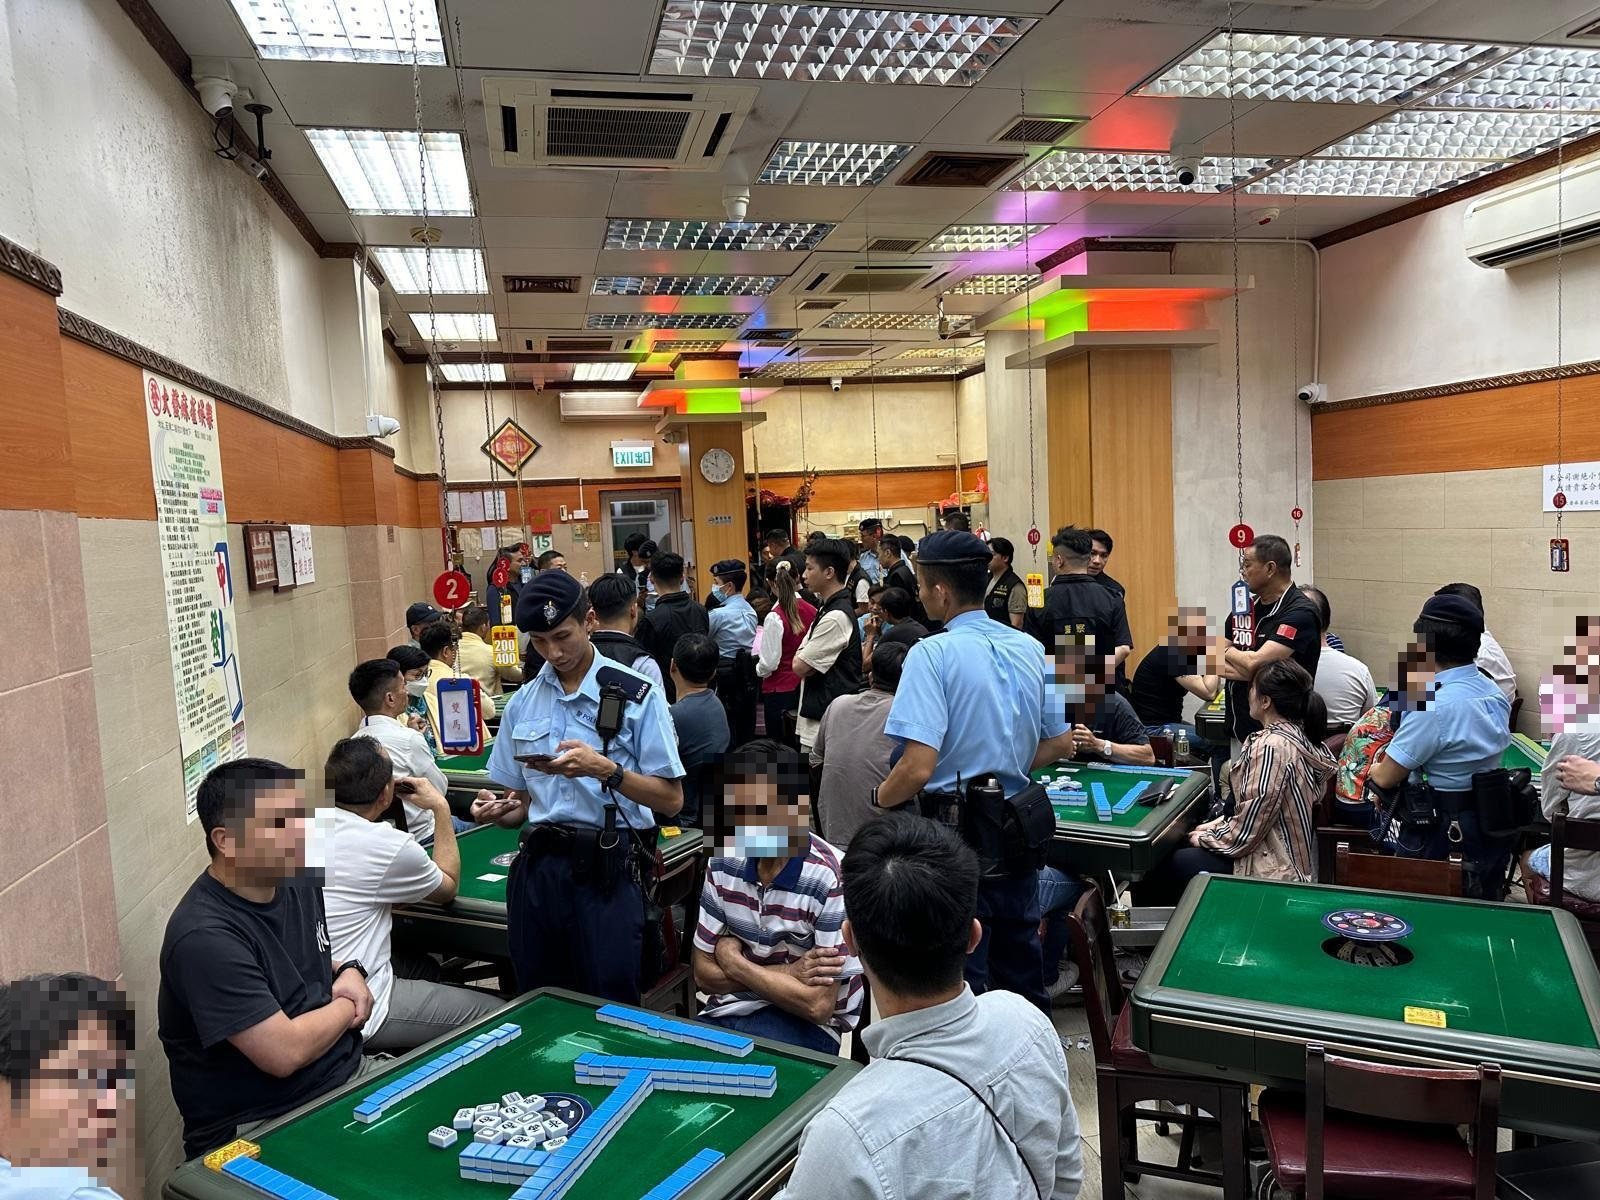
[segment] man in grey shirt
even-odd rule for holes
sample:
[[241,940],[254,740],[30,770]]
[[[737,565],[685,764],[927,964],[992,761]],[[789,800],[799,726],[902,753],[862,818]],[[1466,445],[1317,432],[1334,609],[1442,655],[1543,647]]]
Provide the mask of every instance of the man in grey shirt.
[[872,792],[887,776],[896,742],[885,734],[885,726],[909,646],[899,643],[881,642],[875,646],[871,657],[872,687],[866,691],[837,698],[824,713],[810,755],[811,766],[823,768],[817,804],[823,839],[844,852],[860,826],[879,814],[872,804]]
[[963,980],[964,960],[983,935],[976,918],[979,867],[974,853],[942,825],[904,813],[888,813],[862,827],[843,862],[846,943],[862,963],[881,1018],[861,1033],[873,1062],[846,1084],[806,1127],[783,1200],[865,1200],[870,1197],[959,1200],[1076,1200],[1082,1179],[1080,1139],[1061,1042],[1047,1018],[1024,998],[1001,990],[975,997]]
[[[1377,703],[1377,691],[1369,668],[1358,659],[1342,650],[1324,644],[1318,659],[1314,680],[1314,690],[1324,701],[1328,725],[1351,727]],[[1325,636],[1331,624],[1331,607],[1325,593],[1313,586],[1302,584],[1301,591],[1317,610],[1321,633]]]

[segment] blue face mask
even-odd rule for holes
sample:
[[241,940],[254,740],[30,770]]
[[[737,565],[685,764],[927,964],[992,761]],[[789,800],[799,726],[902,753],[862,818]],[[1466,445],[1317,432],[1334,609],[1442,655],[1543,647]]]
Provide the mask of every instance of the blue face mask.
[[733,856],[744,858],[771,858],[787,856],[790,834],[789,828],[785,826],[742,826],[735,829],[733,841]]
[[718,600],[725,600],[728,595],[728,591],[725,586],[718,584],[712,587],[711,592]]

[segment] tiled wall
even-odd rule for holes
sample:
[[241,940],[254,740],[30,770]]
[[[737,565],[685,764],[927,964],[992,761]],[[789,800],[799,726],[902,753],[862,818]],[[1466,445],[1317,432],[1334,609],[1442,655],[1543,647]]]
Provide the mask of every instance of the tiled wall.
[[1538,735],[1537,686],[1571,636],[1576,615],[1600,613],[1600,512],[1567,515],[1563,534],[1571,543],[1572,571],[1561,575],[1549,570],[1549,540],[1554,534],[1555,516],[1542,512],[1539,467],[1512,468],[1318,481],[1315,485],[1316,582],[1325,588],[1334,612],[1333,627],[1353,653],[1368,663],[1379,683],[1393,680],[1395,659],[1425,598],[1441,584],[1458,580],[1476,584],[1484,593],[1488,628],[1503,645],[1517,673],[1524,702],[1519,727]]
[[[157,1195],[161,1182],[181,1158],[181,1131],[156,1030],[159,953],[168,915],[207,862],[199,825],[184,820],[174,691],[155,524],[145,521],[83,519],[70,522],[69,533],[81,546],[81,569],[88,582],[87,638],[78,637],[86,660],[91,642],[98,701],[69,710],[70,745],[87,750],[89,767],[104,771],[107,823],[98,833],[98,869],[108,909],[115,884],[115,920],[106,915],[102,937],[121,937],[128,987],[137,1007],[140,1082],[137,1121],[148,1195]],[[321,797],[317,771],[330,745],[352,729],[357,718],[344,684],[354,660],[353,601],[364,590],[351,582],[351,557],[344,528],[313,526],[316,582],[281,594],[240,590],[235,594],[249,752],[305,768],[313,801]],[[229,528],[234,561],[244,561],[240,529]],[[0,915],[0,929],[38,929],[38,922],[13,922]],[[21,828],[54,829],[54,824],[24,822]],[[36,913],[45,902],[33,895]],[[48,855],[29,850],[37,862]]]

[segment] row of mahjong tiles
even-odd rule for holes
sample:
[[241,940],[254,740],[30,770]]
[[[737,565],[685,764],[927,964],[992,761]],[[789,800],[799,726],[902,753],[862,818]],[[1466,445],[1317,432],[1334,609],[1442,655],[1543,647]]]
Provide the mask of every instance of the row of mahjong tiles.
[[[511,1200],[559,1200],[638,1106],[656,1090],[771,1098],[776,1092],[776,1067],[688,1059],[642,1058],[586,1053],[574,1061],[575,1083],[615,1087],[586,1120],[577,1112],[569,1122],[542,1096],[509,1092],[495,1102],[457,1109],[450,1125],[436,1126],[427,1137],[432,1146],[448,1150],[470,1128],[473,1138],[458,1155],[462,1179],[519,1184]],[[369,1124],[437,1079],[521,1035],[521,1026],[508,1022],[428,1061],[357,1105],[353,1114],[356,1121]],[[596,1020],[669,1040],[741,1056],[751,1053],[753,1039],[608,1004],[595,1012]],[[222,1163],[219,1169],[277,1200],[337,1200],[244,1154]],[[702,1149],[640,1199],[673,1200],[723,1160],[720,1151]]]

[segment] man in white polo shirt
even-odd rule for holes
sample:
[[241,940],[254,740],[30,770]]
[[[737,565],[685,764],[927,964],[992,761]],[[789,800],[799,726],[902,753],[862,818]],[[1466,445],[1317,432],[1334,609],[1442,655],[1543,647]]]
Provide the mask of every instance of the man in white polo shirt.
[[[373,1001],[371,1014],[362,1029],[365,1050],[406,1051],[488,1014],[501,1004],[496,996],[396,974],[391,954],[392,910],[394,905],[420,902],[447,903],[456,896],[461,867],[459,851],[443,793],[421,778],[396,779],[385,748],[369,737],[353,737],[335,744],[325,764],[325,780],[335,803],[325,868],[324,901],[329,938],[336,961],[359,961],[365,968]],[[411,837],[380,818],[391,805],[397,788],[410,789],[412,802],[435,816],[436,839],[431,856]]]

